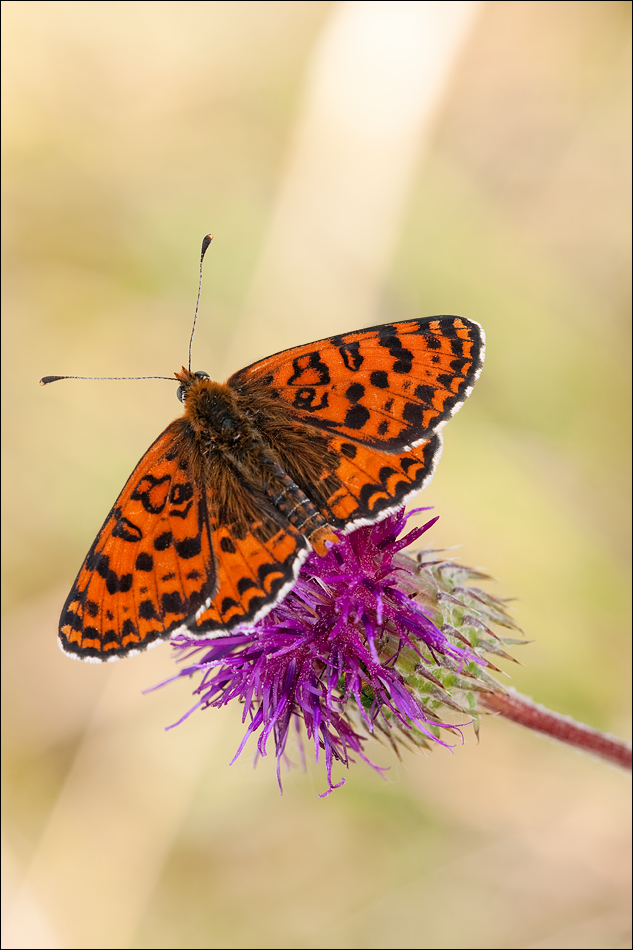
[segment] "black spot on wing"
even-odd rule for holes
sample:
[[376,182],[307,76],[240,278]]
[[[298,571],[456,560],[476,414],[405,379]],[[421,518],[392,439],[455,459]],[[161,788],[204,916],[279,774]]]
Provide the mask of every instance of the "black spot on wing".
[[443,318],[438,318],[437,322],[439,326],[439,333],[444,338],[458,338],[457,330],[455,326],[454,318],[450,317],[445,317]]
[[397,474],[396,470],[390,466],[382,466],[379,472],[379,479],[382,484],[385,485],[391,476]]
[[73,611],[65,610],[62,614],[60,626],[68,626],[73,631],[81,631],[83,628],[82,620]]
[[138,612],[140,618],[146,620],[155,619],[157,616],[154,604],[151,600],[147,599],[140,602]]
[[138,631],[135,625],[131,619],[127,618],[124,622],[121,629],[122,636],[125,637],[132,635],[134,636],[138,636]]
[[384,389],[388,388],[389,383],[387,371],[379,370],[374,370],[370,376],[370,382],[375,388]]
[[[385,498],[383,488],[372,483],[367,483],[363,485],[359,494],[359,501],[362,513],[368,516],[376,515],[384,508],[393,503],[392,499]],[[376,495],[380,496],[373,501]]]
[[339,352],[347,369],[353,372],[357,372],[364,361],[364,357],[360,353],[360,345],[358,341],[354,341],[343,345],[339,347]]
[[140,500],[145,510],[149,513],[154,514],[158,514],[163,511],[169,495],[169,485],[172,477],[168,474],[158,478],[150,474],[146,474],[138,482],[130,497],[135,500]]
[[311,387],[305,387],[298,390],[294,397],[293,402],[293,407],[309,412],[315,412],[328,407],[329,403],[329,395],[327,391],[322,393],[317,401],[317,393],[315,389]]
[[161,600],[161,606],[163,614],[168,614],[170,613],[180,615],[185,612],[184,607],[180,592],[176,591],[163,593]]
[[288,381],[288,385],[290,385],[301,382],[301,377],[305,374],[310,376],[312,382],[312,376],[316,373],[318,377],[316,384],[321,385],[328,384],[330,381],[329,367],[320,359],[320,351],[316,350],[311,352],[303,354],[292,361],[293,370],[293,374]]
[[132,588],[133,578],[132,574],[128,573],[121,576],[118,581],[118,591],[122,593],[126,593]]
[[145,552],[141,552],[136,558],[135,569],[144,572],[152,572],[154,565],[153,557],[149,554]]
[[464,358],[457,359],[457,358],[451,361],[450,366],[451,370],[457,375],[463,375],[464,368],[472,362],[468,359]]
[[347,412],[343,424],[346,427],[355,430],[360,430],[366,425],[370,418],[370,413],[367,408],[357,403],[350,407]]
[[[189,481],[184,483],[178,483],[172,486],[169,499],[170,501],[169,517],[178,517],[186,519],[193,504],[193,497],[194,493],[192,484]],[[179,506],[181,510],[177,510]]]
[[190,500],[193,496],[193,488],[190,482],[178,483],[172,486],[170,493],[170,501],[172,505],[180,505]]
[[353,402],[357,402],[364,396],[365,392],[365,388],[362,384],[358,383],[354,383],[348,387],[345,394],[346,398]]
[[387,348],[390,354],[395,360],[392,367],[393,372],[400,374],[407,374],[411,372],[413,361],[413,356],[412,352],[404,347],[402,341],[392,326],[387,325],[379,331],[378,338],[379,345]]
[[172,543],[173,539],[172,533],[169,531],[162,533],[155,538],[153,543],[155,550],[159,551],[163,551],[170,547]]
[[130,573],[119,576],[114,570],[110,568],[110,560],[108,555],[92,553],[86,559],[86,566],[89,571],[95,571],[104,579],[108,593],[112,595],[118,592],[125,593],[131,589],[132,585],[132,574]]
[[143,537],[141,529],[127,518],[121,515],[118,509],[115,512],[116,522],[112,532],[112,536],[131,543],[138,543]]
[[263,563],[258,568],[258,577],[262,586],[263,586],[265,580],[269,574],[279,572],[281,565],[277,562],[273,562],[271,563]]
[[243,594],[248,590],[252,588],[257,586],[256,582],[251,578],[245,577],[241,577],[237,584],[238,593]]
[[239,608],[239,603],[230,597],[225,597],[222,601],[219,610],[220,614],[223,615],[228,613],[235,608]]
[[434,389],[431,385],[423,384],[419,384],[415,389],[414,393],[416,397],[426,404],[431,405],[433,404]]
[[402,419],[411,426],[421,430],[423,429],[423,416],[425,409],[421,404],[408,402],[404,406],[402,412]]
[[178,556],[184,559],[188,559],[198,555],[201,551],[201,538],[200,534],[193,537],[185,538],[175,543],[175,548]]

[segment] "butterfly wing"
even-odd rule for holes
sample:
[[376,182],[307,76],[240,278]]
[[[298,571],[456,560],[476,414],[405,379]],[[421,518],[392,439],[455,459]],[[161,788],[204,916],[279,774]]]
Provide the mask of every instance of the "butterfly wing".
[[274,446],[283,469],[315,504],[329,524],[345,531],[379,520],[400,507],[429,482],[441,453],[440,429],[464,402],[480,372],[484,354],[484,333],[478,324],[460,317],[444,316],[389,324],[338,336],[276,354],[233,375],[228,381],[247,411],[255,409],[255,423],[268,443]]
[[307,542],[262,495],[255,495],[224,467],[213,484],[203,485],[187,467],[187,454],[179,451],[184,422],[178,419],[158,438],[138,464],[106,520],[86,558],[63,609],[60,625],[60,645],[68,656],[96,662],[132,655],[178,632],[202,635],[226,634],[242,623],[252,623],[269,610],[290,589],[310,549]]
[[481,370],[484,353],[484,333],[478,324],[460,317],[442,316],[393,323],[341,335],[280,352],[234,374],[227,382],[236,392],[251,395],[263,389],[290,408],[296,420],[312,427],[388,453],[405,451],[429,439],[463,404]]
[[333,440],[332,449],[340,454],[333,476],[341,483],[328,497],[320,499],[320,509],[326,519],[334,527],[347,532],[360,526],[373,523],[400,509],[431,480],[441,454],[442,444],[440,435],[433,435],[429,440],[401,453],[386,453],[340,439]]
[[178,419],[165,430],[139,462],[108,516],[85,560],[63,609],[60,624],[60,646],[68,656],[96,662],[133,654],[166,637],[210,597],[216,585],[205,495],[188,470],[179,463],[178,440],[181,425]]
[[[218,492],[211,486],[207,492],[211,521],[211,543],[216,565],[217,586],[213,594],[187,625],[187,634],[194,636],[225,636],[240,625],[254,623],[268,612],[294,585],[302,563],[308,556],[311,549],[306,539],[262,495],[250,496],[250,509],[255,512],[250,518],[239,517],[228,524],[222,517],[222,509],[213,504]],[[237,497],[246,490],[244,484],[228,486]]]

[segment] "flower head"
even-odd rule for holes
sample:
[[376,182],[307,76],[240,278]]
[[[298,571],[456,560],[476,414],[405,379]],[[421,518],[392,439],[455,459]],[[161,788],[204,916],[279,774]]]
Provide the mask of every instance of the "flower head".
[[[428,748],[431,743],[449,745],[441,735],[460,734],[460,727],[476,719],[473,690],[500,687],[488,674],[491,665],[484,653],[506,654],[488,624],[494,622],[513,627],[500,601],[465,583],[484,576],[427,551],[416,562],[400,553],[424,534],[437,518],[399,538],[409,516],[402,511],[376,524],[357,529],[330,546],[326,557],[311,556],[304,564],[294,588],[263,620],[222,640],[203,640],[177,636],[171,641],[183,665],[177,677],[200,675],[195,708],[225,705],[235,699],[244,704],[243,721],[249,723],[235,759],[251,735],[257,734],[257,755],[265,756],[272,738],[277,761],[277,777],[281,788],[280,769],[290,732],[303,724],[308,738],[314,745],[316,761],[324,755],[328,785],[326,795],[346,781],[333,782],[332,767],[335,760],[347,766],[358,756],[382,772],[362,751],[369,735],[379,735],[396,748],[397,740]],[[462,721],[455,725],[444,721],[442,707],[457,710]]]

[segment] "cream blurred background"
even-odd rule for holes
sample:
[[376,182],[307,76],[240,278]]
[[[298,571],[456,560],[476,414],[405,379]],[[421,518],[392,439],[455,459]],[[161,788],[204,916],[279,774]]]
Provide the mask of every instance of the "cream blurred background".
[[286,771],[280,798],[270,757],[252,771],[252,748],[228,767],[243,732],[238,708],[198,713],[176,731],[163,732],[191,702],[186,683],[140,695],[173,672],[168,647],[107,667],[70,662],[56,649],[57,616],[85,553],[134,464],[178,410],[174,387],[162,381],[67,383],[40,390],[42,375],[169,375],[186,360],[202,235],[212,230],[193,365],[218,377],[282,348],[364,325],[437,313],[460,313],[483,323],[489,340],[486,366],[472,398],[447,429],[441,467],[423,499],[441,516],[432,540],[497,576],[496,593],[517,597],[516,617],[534,643],[522,649],[511,683],[537,700],[625,738],[629,735],[628,443],[629,137],[630,4],[621,2],[27,2],[2,3],[4,55],[4,919],[6,948],[348,948],[629,948],[629,780],[621,773],[492,718],[461,749],[398,761],[382,746],[369,751],[388,771],[386,782],[361,763],[351,768],[345,786],[324,801],[321,768]]

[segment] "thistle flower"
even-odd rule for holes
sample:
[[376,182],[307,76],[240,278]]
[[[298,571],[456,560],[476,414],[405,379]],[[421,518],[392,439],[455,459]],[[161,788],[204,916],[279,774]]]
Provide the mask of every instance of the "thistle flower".
[[170,641],[183,665],[176,678],[201,676],[195,691],[198,701],[180,722],[196,709],[227,705],[232,699],[243,703],[246,733],[233,761],[240,755],[250,735],[256,735],[257,755],[266,756],[271,738],[277,761],[277,777],[281,789],[281,767],[290,733],[303,727],[314,748],[316,761],[324,756],[329,794],[346,780],[334,783],[331,770],[335,760],[348,767],[358,756],[380,772],[385,770],[369,761],[363,749],[371,734],[386,741],[397,751],[400,744],[428,748],[435,744],[451,747],[465,725],[479,723],[475,693],[502,690],[491,674],[490,653],[512,660],[503,646],[524,641],[495,635],[489,624],[515,628],[502,602],[469,583],[487,576],[426,550],[414,560],[401,551],[424,535],[438,518],[399,537],[410,515],[400,512],[374,525],[360,528],[331,545],[326,557],[311,556],[303,566],[294,589],[259,623],[220,640],[203,640],[177,636]]

